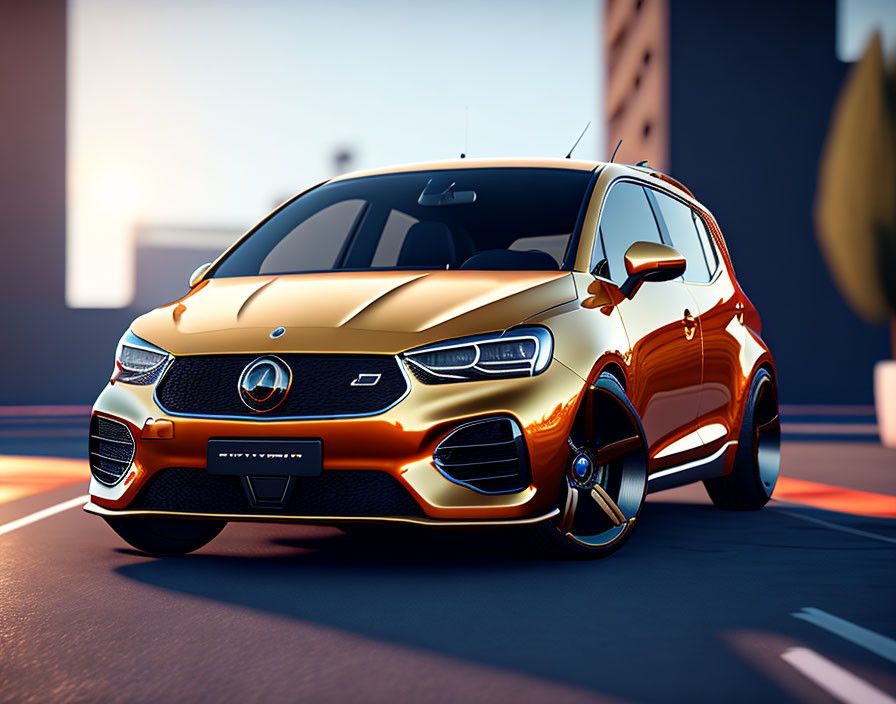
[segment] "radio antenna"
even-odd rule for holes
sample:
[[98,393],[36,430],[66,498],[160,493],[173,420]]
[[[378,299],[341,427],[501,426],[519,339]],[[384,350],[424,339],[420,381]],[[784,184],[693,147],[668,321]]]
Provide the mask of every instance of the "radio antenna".
[[613,163],[616,155],[621,145],[623,140],[621,138],[613,152],[611,159],[610,158],[610,163]]
[[465,138],[464,151],[460,153],[460,158],[462,159],[466,158],[466,152],[468,151],[470,119],[469,118],[469,106],[466,106],[465,127]]
[[574,150],[578,145],[581,140],[589,128],[591,123],[590,119],[584,129],[569,151],[565,158],[570,159],[572,155]]

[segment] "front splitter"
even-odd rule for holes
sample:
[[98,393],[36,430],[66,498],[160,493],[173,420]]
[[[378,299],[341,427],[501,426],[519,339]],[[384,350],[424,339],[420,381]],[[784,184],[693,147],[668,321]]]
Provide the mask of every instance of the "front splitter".
[[558,508],[542,515],[523,518],[475,520],[444,520],[410,517],[305,516],[268,514],[260,515],[180,512],[137,509],[128,509],[114,510],[105,508],[89,501],[83,507],[84,512],[104,517],[141,517],[174,518],[193,520],[222,520],[232,522],[288,523],[296,524],[335,525],[349,523],[398,523],[447,528],[493,527],[534,524],[553,518],[559,514]]

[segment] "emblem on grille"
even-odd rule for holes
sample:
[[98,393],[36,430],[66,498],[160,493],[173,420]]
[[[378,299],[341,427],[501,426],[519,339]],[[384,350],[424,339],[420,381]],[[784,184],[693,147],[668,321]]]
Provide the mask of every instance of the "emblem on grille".
[[276,328],[270,333],[270,338],[275,339],[283,335],[286,331],[285,327],[280,326]]
[[360,373],[358,377],[351,382],[350,386],[374,386],[378,384],[381,378],[381,374],[373,373]]
[[241,400],[249,408],[257,412],[264,412],[272,410],[281,404],[287,395],[291,382],[292,374],[290,369],[286,363],[274,356],[265,356],[255,360],[245,367],[240,377],[238,387]]

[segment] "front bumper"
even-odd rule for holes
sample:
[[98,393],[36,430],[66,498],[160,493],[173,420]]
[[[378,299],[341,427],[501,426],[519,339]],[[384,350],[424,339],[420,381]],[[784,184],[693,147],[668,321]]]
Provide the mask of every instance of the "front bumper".
[[[387,520],[418,524],[495,525],[539,521],[552,516],[568,453],[567,439],[587,384],[577,375],[555,360],[545,372],[535,377],[427,386],[412,378],[410,394],[394,407],[374,417],[315,420],[265,421],[169,416],[155,403],[152,387],[112,383],[103,390],[94,407],[94,413],[127,423],[137,444],[133,460],[122,481],[110,488],[93,479],[90,486],[91,501],[84,509],[98,515],[174,515],[185,518],[219,518],[236,521],[315,523],[360,522]],[[180,510],[176,512],[135,510],[131,505],[150,478],[166,468],[205,469],[208,439],[213,437],[248,438],[321,438],[324,447],[323,468],[325,473],[347,470],[370,470],[384,472],[394,477],[418,504],[422,515],[408,517],[263,514]],[[472,420],[507,415],[518,421],[524,435],[531,471],[531,484],[519,492],[504,494],[484,494],[451,481],[437,470],[432,460],[435,447],[449,432]],[[153,438],[145,429],[161,419],[173,423],[173,438]]]

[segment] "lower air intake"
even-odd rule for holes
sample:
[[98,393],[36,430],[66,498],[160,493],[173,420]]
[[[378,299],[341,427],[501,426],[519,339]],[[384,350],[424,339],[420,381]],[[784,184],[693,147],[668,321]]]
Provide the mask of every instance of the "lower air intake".
[[128,508],[165,511],[259,515],[287,515],[337,517],[424,517],[424,512],[399,481],[387,473],[374,470],[325,470],[319,477],[296,477],[294,487],[288,502],[276,508],[252,504],[244,490],[240,476],[210,475],[204,469],[186,468],[166,468],[153,475]]
[[519,492],[530,484],[529,462],[522,433],[516,422],[508,418],[495,418],[470,423],[462,426],[448,435],[437,447],[434,453],[434,463],[442,474],[452,481],[482,493],[495,494]]
[[128,426],[121,422],[94,415],[91,420],[89,446],[89,460],[92,476],[99,482],[105,485],[110,486],[117,484],[122,478],[133,460],[135,449],[134,439]]

